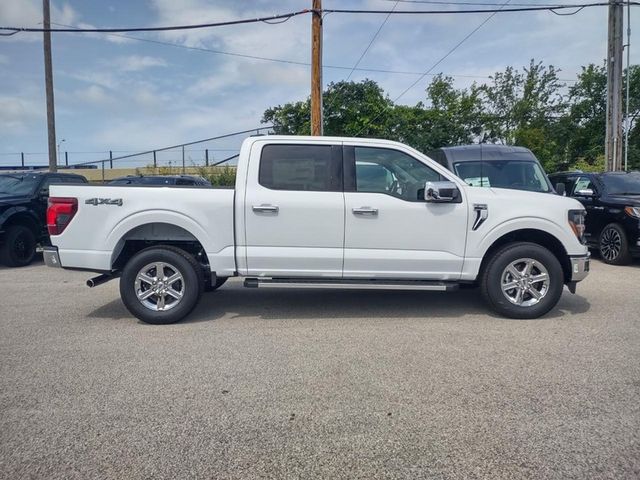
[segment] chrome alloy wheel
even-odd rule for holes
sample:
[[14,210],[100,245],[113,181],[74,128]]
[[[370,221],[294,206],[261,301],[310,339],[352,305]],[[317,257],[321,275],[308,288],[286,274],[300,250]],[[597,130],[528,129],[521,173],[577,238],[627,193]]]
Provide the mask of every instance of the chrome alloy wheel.
[[619,232],[614,228],[607,228],[602,234],[600,245],[600,251],[602,256],[609,261],[614,261],[620,254],[622,246],[622,239]]
[[181,301],[185,292],[185,285],[183,276],[176,267],[168,263],[162,262],[154,262],[143,267],[136,276],[135,285],[135,292],[138,299],[146,308],[155,311],[167,311],[177,306]]
[[539,303],[546,295],[549,289],[550,276],[547,270],[543,264],[536,260],[529,258],[521,258],[510,263],[504,270],[501,276],[501,288],[504,295],[512,304],[525,307],[533,306]]

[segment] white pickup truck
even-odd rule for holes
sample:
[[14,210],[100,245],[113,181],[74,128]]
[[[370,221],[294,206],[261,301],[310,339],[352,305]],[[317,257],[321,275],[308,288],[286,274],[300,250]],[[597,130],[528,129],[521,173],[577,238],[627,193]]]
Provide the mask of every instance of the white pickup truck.
[[203,292],[219,288],[229,277],[242,276],[246,287],[451,290],[462,284],[478,285],[490,308],[501,315],[513,318],[537,318],[556,306],[566,284],[571,292],[589,272],[589,254],[583,240],[585,210],[579,202],[556,194],[471,186],[434,161],[406,145],[385,140],[326,137],[263,136],[246,139],[240,152],[235,190],[188,187],[53,185],[46,219],[53,246],[44,250],[46,265],[91,271],[101,274],[87,282],[91,287],[119,276],[121,298],[131,313],[146,323],[160,324],[176,322],[190,313]]

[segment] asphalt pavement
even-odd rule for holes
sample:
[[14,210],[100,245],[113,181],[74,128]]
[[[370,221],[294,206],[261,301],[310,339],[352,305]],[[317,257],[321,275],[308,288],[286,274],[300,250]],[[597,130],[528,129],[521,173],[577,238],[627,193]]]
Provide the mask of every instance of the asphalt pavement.
[[90,290],[83,284],[90,274],[45,268],[41,263],[23,269],[0,269],[0,479],[180,478],[244,479],[263,478],[286,479],[418,479],[640,479],[640,262],[628,267],[613,267],[595,261],[590,275],[572,296],[566,289],[558,307],[541,320],[502,319],[488,313],[477,291],[433,292],[244,289],[236,279],[208,295],[185,322],[167,326],[148,326],[131,317],[119,300],[117,280]]

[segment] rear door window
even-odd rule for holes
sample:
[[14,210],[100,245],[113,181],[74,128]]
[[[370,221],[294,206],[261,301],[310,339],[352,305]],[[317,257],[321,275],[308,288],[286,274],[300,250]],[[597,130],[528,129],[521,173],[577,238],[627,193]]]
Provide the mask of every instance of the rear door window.
[[341,148],[337,146],[333,147],[329,145],[287,145],[275,144],[265,146],[262,150],[259,169],[259,184],[267,188],[276,190],[311,191],[342,191],[342,162],[341,155],[336,155],[336,150]]

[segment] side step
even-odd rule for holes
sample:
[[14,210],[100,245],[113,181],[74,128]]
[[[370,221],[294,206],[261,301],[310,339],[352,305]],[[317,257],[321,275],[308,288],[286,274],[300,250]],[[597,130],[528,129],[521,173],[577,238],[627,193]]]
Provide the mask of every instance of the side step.
[[246,278],[243,285],[248,288],[280,288],[353,289],[401,290],[446,291],[458,290],[459,284],[455,282],[427,281],[428,280],[387,280],[355,279],[295,278]]

